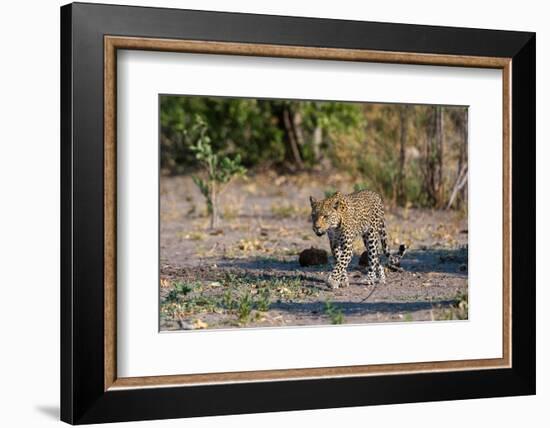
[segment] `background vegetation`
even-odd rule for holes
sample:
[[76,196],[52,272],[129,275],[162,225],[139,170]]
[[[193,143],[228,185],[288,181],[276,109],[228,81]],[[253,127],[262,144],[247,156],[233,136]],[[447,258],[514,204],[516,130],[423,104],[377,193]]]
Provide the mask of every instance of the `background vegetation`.
[[268,169],[273,169],[282,174],[338,171],[349,175],[358,187],[365,187],[378,191],[390,205],[438,208],[464,208],[467,200],[467,165],[468,115],[466,107],[303,101],[247,99],[205,97],[163,96],[161,100],[161,166],[164,174],[194,174],[200,178],[202,160],[197,158],[197,143],[206,138],[213,154],[228,163],[237,159],[242,171],[250,175]]

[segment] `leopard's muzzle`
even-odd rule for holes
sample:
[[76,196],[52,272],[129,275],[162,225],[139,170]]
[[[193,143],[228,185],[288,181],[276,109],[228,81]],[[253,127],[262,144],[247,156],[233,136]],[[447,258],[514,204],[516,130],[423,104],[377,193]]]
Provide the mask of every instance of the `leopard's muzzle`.
[[325,233],[326,232],[322,230],[314,226],[313,225],[313,230],[316,235],[320,237],[324,235]]

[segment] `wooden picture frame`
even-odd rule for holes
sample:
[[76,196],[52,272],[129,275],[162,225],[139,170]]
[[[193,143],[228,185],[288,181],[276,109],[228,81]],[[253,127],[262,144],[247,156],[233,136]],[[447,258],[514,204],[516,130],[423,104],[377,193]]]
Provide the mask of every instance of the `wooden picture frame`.
[[[61,337],[61,419],[72,424],[335,407],[530,394],[535,393],[535,193],[535,34],[529,33],[239,14],[84,4],[74,4],[61,7],[61,130],[62,250]],[[360,366],[354,366],[125,378],[116,377],[116,54],[120,49],[413,64],[502,69],[503,77],[503,295],[503,358]]]

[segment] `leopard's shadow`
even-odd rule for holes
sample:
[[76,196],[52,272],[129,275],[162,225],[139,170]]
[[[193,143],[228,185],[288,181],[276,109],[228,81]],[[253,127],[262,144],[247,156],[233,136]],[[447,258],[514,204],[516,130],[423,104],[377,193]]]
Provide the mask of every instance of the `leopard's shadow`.
[[[251,275],[267,277],[294,276],[317,283],[324,283],[328,273],[334,265],[334,260],[330,256],[328,264],[304,267],[299,264],[298,260],[283,260],[272,257],[256,257],[243,259],[225,259],[218,262],[218,266],[225,268],[234,268],[249,271]],[[468,249],[464,248],[446,249],[437,248],[415,249],[407,250],[400,262],[399,271],[408,272],[425,273],[432,272],[452,274],[468,277]],[[360,255],[355,254],[348,268],[348,272],[350,284],[365,285],[364,271],[367,267],[359,265]]]
[[458,276],[468,277],[468,250],[465,246],[464,248],[444,249],[439,248],[431,249],[430,248],[409,250],[405,255],[401,261],[401,266],[405,271],[421,273],[435,272],[440,273],[454,274]]
[[[219,268],[232,269],[246,272],[246,276],[265,280],[286,277],[300,278],[307,283],[312,283],[312,287],[325,290],[333,290],[326,283],[326,279],[334,264],[334,260],[330,260],[328,264],[304,267],[299,265],[298,261],[283,261],[266,258],[251,258],[247,259],[226,259],[218,264]],[[372,285],[367,283],[366,276],[365,267],[359,265],[359,257],[355,255],[348,268],[349,285],[353,286],[370,288]]]
[[[360,301],[338,301],[334,303],[343,314],[347,316],[353,315],[360,316],[379,313],[388,313],[392,314],[401,313],[409,313],[424,310],[430,310],[437,306],[441,306],[446,307],[454,303],[454,300],[443,299],[435,301],[421,301],[411,302],[389,301],[382,302]],[[310,314],[323,313],[326,303],[325,301],[299,302],[294,301],[290,302],[284,302],[276,302],[271,305],[272,309],[298,314]]]

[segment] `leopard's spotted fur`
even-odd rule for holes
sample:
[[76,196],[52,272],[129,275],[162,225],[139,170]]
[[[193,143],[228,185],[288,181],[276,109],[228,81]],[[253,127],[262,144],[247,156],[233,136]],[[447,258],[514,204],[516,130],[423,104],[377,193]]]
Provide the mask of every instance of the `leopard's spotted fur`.
[[385,273],[379,258],[379,243],[387,260],[392,260],[388,249],[384,215],[384,208],[381,198],[377,193],[367,190],[363,190],[347,195],[343,195],[339,192],[320,201],[310,196],[312,215],[313,230],[319,236],[327,233],[333,255],[336,261],[335,267],[328,277],[327,283],[332,288],[344,287],[348,285],[347,267],[352,259],[353,251],[352,246],[355,238],[361,235],[368,254],[368,264],[366,276],[366,283],[385,282]]

